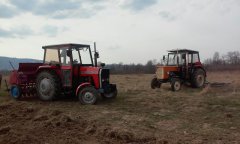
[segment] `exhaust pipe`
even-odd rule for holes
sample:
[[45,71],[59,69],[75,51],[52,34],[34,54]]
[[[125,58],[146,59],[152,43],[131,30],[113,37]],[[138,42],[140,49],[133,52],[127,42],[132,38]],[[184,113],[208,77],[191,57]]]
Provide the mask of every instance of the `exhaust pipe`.
[[94,59],[95,67],[97,67],[97,59],[99,58],[99,54],[96,50],[96,42],[94,42]]

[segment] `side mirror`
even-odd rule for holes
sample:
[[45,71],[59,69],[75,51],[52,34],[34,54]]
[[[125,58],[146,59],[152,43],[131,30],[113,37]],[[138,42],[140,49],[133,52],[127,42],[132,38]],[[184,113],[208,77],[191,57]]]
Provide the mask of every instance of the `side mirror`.
[[67,56],[70,57],[72,56],[72,51],[71,50],[67,50]]
[[97,52],[95,52],[94,56],[95,58],[99,58],[99,53]]
[[163,57],[164,62],[166,58],[165,59],[165,54]]

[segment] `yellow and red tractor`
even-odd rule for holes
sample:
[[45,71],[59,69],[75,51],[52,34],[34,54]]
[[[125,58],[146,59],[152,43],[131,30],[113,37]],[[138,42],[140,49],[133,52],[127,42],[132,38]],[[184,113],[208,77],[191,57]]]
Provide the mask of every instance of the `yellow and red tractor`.
[[94,53],[94,58],[91,50],[90,45],[82,44],[73,44],[69,43],[71,44],[66,44],[43,46],[44,52],[44,56],[43,63],[20,63],[18,70],[13,70],[10,77],[10,82],[11,86],[10,91],[11,96],[16,99],[20,99],[22,96],[37,95],[42,100],[47,101],[52,100],[64,94],[73,94],[77,96],[82,104],[95,104],[97,101],[100,95],[104,98],[110,99],[117,97],[117,89],[115,84],[110,84],[109,79],[110,72],[109,69],[103,68],[105,64],[102,63],[101,66],[97,66],[97,58],[99,58],[99,54],[96,51],[96,46]]
[[170,50],[167,57],[163,55],[163,60],[166,64],[162,66],[156,66],[156,73],[154,77],[151,82],[151,89],[160,88],[162,83],[166,83],[170,82],[171,88],[174,91],[178,91],[180,90],[183,83],[189,83],[193,86],[191,87],[199,88],[204,86],[206,79],[206,71],[204,67],[200,61],[199,52],[197,51],[185,49],[179,49],[175,50]]

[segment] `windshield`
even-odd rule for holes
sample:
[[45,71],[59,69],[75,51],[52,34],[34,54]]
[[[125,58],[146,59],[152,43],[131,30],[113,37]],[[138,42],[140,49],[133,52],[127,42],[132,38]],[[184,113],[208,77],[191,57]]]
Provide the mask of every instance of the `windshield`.
[[72,50],[73,64],[81,64],[85,65],[84,64],[88,65],[92,65],[93,64],[92,61],[91,53],[89,48],[83,48],[81,49],[74,49]]
[[61,49],[60,51],[61,63],[63,66],[67,66],[71,64],[70,59],[69,55],[68,57],[67,54],[67,49]]
[[169,53],[168,58],[168,65],[171,66],[175,66],[179,64],[179,65],[183,65],[185,62],[185,58],[184,60],[183,55],[186,55],[183,53],[177,53],[179,54],[175,53]]
[[169,53],[168,57],[168,61],[167,65],[171,65],[169,66],[173,65],[177,65],[177,54]]

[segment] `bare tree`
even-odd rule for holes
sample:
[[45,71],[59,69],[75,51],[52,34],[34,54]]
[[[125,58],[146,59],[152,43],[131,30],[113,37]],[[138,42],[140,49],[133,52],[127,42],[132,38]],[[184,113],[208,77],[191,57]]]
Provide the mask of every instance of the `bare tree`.
[[220,60],[220,56],[219,52],[215,52],[213,56],[213,63],[216,64],[220,64],[221,62]]

